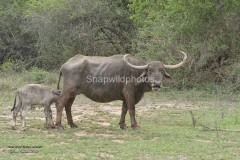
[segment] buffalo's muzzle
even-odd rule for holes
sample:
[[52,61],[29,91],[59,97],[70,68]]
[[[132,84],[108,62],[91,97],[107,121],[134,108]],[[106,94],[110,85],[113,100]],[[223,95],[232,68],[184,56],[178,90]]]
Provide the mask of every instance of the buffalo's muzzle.
[[156,84],[152,84],[152,90],[155,91],[159,91],[162,86],[159,82],[159,84],[154,83]]

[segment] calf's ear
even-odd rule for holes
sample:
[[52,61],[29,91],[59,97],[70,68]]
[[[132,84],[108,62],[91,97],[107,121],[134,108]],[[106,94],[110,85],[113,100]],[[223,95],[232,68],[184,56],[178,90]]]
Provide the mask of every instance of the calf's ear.
[[57,89],[56,90],[52,90],[52,93],[59,95],[61,94],[61,90]]

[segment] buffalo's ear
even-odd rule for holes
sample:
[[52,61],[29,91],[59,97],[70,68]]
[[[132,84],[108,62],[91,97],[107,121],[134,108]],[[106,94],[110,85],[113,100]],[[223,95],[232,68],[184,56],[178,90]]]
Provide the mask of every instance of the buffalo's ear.
[[56,90],[52,90],[52,93],[59,95],[61,94],[61,90],[57,89]]
[[174,79],[164,70],[164,74],[163,72],[165,80],[170,83],[173,84],[175,84],[176,83]]
[[138,77],[136,81],[135,86],[137,86],[143,82],[144,82],[147,74],[147,72],[145,69],[142,74]]
[[145,69],[143,72],[138,78],[142,78],[146,77],[147,73],[147,71]]

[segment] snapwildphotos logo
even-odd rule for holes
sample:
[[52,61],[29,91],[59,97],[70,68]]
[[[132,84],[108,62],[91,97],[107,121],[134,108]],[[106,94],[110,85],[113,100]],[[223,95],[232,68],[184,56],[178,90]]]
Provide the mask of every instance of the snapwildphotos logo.
[[131,76],[132,77],[120,76],[118,75],[113,77],[97,76],[99,77],[95,76],[90,76],[89,74],[86,78],[86,82],[89,83],[101,83],[105,84],[110,83],[124,83],[126,84],[131,82],[135,82],[139,83],[144,82],[150,82],[151,80],[151,78],[136,77],[138,78]]

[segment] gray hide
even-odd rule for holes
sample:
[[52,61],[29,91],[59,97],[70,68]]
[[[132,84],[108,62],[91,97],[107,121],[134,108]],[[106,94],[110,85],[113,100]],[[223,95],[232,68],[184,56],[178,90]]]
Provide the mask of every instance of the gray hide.
[[[183,59],[180,63],[173,65],[166,65],[159,61],[154,61],[147,63],[128,55],[116,55],[109,57],[92,56],[76,55],[63,64],[60,71],[58,86],[59,87],[61,76],[63,77],[63,88],[60,96],[56,103],[57,116],[55,125],[59,129],[63,128],[61,124],[61,120],[63,108],[65,108],[68,124],[72,127],[77,127],[72,118],[71,107],[77,95],[82,94],[94,101],[103,103],[118,100],[122,100],[122,110],[119,124],[121,129],[126,129],[125,118],[127,112],[129,112],[131,123],[131,127],[134,129],[139,127],[135,118],[135,106],[142,98],[145,92],[152,91],[159,91],[162,85],[162,81],[165,79],[173,80],[170,75],[166,71],[166,69],[175,69],[185,65],[187,58],[187,54],[182,51]],[[117,77],[125,80],[117,81],[109,81]],[[103,81],[99,79],[105,79],[108,81]],[[125,81],[127,77],[130,81]]]
[[54,125],[52,118],[51,104],[55,102],[59,96],[60,95],[60,91],[58,90],[54,90],[50,87],[44,85],[38,84],[29,84],[20,88],[16,91],[15,102],[14,100],[14,105],[11,111],[13,111],[13,129],[17,128],[16,127],[16,118],[19,111],[20,111],[22,119],[22,127],[26,129],[26,120],[25,122],[26,113],[29,108],[30,107],[34,105],[40,105],[44,107],[44,111],[46,119],[46,123],[47,127],[53,127]]

